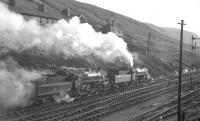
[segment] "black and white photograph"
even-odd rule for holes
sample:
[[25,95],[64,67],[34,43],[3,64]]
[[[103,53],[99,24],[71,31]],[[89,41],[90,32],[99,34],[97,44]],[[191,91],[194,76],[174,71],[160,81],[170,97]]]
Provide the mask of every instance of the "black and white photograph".
[[0,0],[0,121],[200,121],[200,13],[200,0]]

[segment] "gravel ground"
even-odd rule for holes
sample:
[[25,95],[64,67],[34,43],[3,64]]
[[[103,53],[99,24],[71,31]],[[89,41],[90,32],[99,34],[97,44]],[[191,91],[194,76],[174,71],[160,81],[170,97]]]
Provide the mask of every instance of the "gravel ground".
[[[170,93],[153,99],[146,102],[132,107],[121,111],[119,112],[117,112],[109,116],[104,118],[104,119],[101,120],[104,121],[126,121],[132,117],[133,117],[144,112],[148,110],[150,110],[159,106],[163,104],[164,103],[168,102],[172,100],[176,97],[177,93],[178,92],[172,92],[174,93]],[[190,91],[186,91],[181,94],[187,93]]]

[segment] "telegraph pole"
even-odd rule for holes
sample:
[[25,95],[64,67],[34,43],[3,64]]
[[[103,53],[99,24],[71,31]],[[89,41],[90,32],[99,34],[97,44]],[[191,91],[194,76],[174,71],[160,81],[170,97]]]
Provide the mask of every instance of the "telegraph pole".
[[193,45],[194,39],[195,39],[193,35],[192,36],[192,41],[191,45],[192,53],[193,53],[194,46]]
[[182,22],[177,24],[181,24],[181,28],[180,39],[180,49],[179,64],[179,76],[178,91],[178,110],[177,108],[178,112],[178,116],[177,117],[178,121],[181,121],[181,85],[182,71],[182,50],[183,36],[183,26],[187,24],[184,24],[184,20],[182,20],[180,21]]
[[[191,37],[192,41],[191,46],[192,51],[191,51],[193,55],[193,52],[197,53],[196,52],[197,46],[196,41],[194,46],[194,40],[200,39],[200,38],[197,38],[192,35],[192,39]],[[192,74],[191,72],[190,76],[191,90],[193,89],[193,82],[192,78]],[[194,69],[193,64],[195,62],[192,62],[192,64],[190,68],[191,68],[192,71]],[[196,51],[193,51],[194,50]]]
[[200,38],[197,38],[192,35],[192,46],[191,44],[192,48],[192,54],[194,49],[196,53],[196,47],[197,49],[196,41],[194,46],[194,40],[200,39]]
[[149,31],[148,36],[147,47],[148,51],[147,49],[148,52],[148,56],[149,55],[150,47],[150,41],[151,33]]

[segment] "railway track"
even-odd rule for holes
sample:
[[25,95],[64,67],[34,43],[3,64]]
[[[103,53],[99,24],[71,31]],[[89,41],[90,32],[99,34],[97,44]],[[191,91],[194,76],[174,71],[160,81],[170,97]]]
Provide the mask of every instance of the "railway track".
[[[158,118],[162,117],[162,119],[166,119],[172,117],[176,115],[177,101],[177,99],[174,99],[174,100],[160,106],[156,108],[139,115],[134,117],[135,118],[128,120],[131,121],[157,121],[161,120]],[[200,93],[200,89],[198,89],[194,91],[181,97],[182,99],[182,107],[186,107],[191,100],[196,98],[200,96],[199,91]],[[191,108],[192,107],[197,105],[193,105],[186,108]],[[185,108],[184,108],[185,111],[187,109]]]
[[199,121],[200,119],[199,112],[197,113],[191,114],[192,117],[186,119],[189,121]]
[[[131,102],[137,99],[133,98],[136,97],[145,93],[152,92],[161,88],[165,87],[168,82],[164,82],[160,81],[159,83],[148,87],[144,87],[144,88],[126,92],[109,96],[105,96],[93,99],[92,99],[88,101],[87,100],[78,102],[68,103],[55,104],[55,105],[48,104],[44,106],[35,107],[29,108],[16,112],[14,112],[14,116],[2,118],[5,120],[9,120],[10,121],[10,119],[14,118],[13,121],[16,120],[26,121],[33,120],[33,121],[40,120],[42,121],[51,119],[57,121],[57,120],[61,120],[66,117],[70,120],[75,120],[80,119],[80,117],[89,117],[85,119],[89,119],[91,120],[95,118],[96,119],[100,116],[106,115],[110,112],[114,112],[121,109],[126,108],[127,105],[132,104]],[[116,107],[116,109],[111,110],[109,109],[116,106],[117,105],[121,105]],[[32,113],[28,116],[20,116],[22,115],[27,115],[27,112],[28,112]],[[156,93],[152,93],[150,97],[156,96]],[[174,81],[171,81],[171,84],[177,83],[175,79]],[[198,75],[196,75],[192,78],[198,78]],[[144,99],[146,98],[140,97],[140,99]],[[16,119],[16,117],[21,117],[23,118],[18,118]],[[187,77],[186,76],[185,80],[189,78]],[[107,104],[106,106],[101,106],[104,105]],[[137,104],[136,101],[134,104]],[[72,116],[71,117],[71,118],[68,117]]]
[[[161,90],[148,93],[137,97],[133,96],[128,97],[121,100],[116,101],[99,108],[83,114],[78,114],[75,116],[71,118],[67,118],[60,121],[70,120],[68,121],[79,120],[96,120],[102,117],[104,117],[115,112],[122,110],[131,106],[133,106],[146,101],[161,95],[164,94],[172,92],[175,90],[176,90],[176,86],[167,88]],[[183,87],[186,86],[188,85],[183,85]],[[185,84],[187,84],[186,82]]]
[[[155,91],[158,88],[149,88],[148,90],[146,89],[143,91],[139,90],[137,93],[137,91],[125,94],[120,96],[118,94],[116,97],[105,99],[102,101],[91,104],[89,104],[86,106],[80,107],[73,110],[73,108],[69,111],[65,110],[68,109],[70,108],[63,108],[60,110],[56,110],[44,113],[44,114],[37,115],[30,117],[26,118],[25,120],[43,121],[47,120],[49,121],[53,121],[78,120],[95,120],[99,118],[120,110],[121,110],[128,107],[127,106],[135,105],[139,103],[141,103],[145,101],[153,98],[157,96],[171,92],[175,90],[176,90],[176,85],[172,85],[172,87],[167,87],[169,88],[161,89],[164,87],[160,87],[161,90]],[[189,84],[189,82],[187,82],[183,84],[183,86]]]
[[[186,114],[186,119],[187,121],[191,121],[195,120],[194,121],[198,118],[200,118],[199,115],[200,111],[199,106],[200,108],[200,101],[199,103],[200,95],[198,91],[197,93],[192,96],[186,100],[183,100],[182,103],[182,109]],[[172,121],[170,120],[175,120],[177,119],[176,115],[177,116],[176,106],[173,107],[176,109],[173,109],[165,114],[163,114],[163,120],[167,121],[169,120]],[[194,102],[197,98],[198,100],[199,101],[194,103],[193,100]],[[193,110],[192,112],[188,111],[190,110]],[[193,109],[196,109],[195,112]],[[158,119],[154,119],[152,120],[156,120]]]
[[[199,110],[198,111],[196,110],[196,112],[192,112],[192,113],[187,112],[188,110],[196,108],[196,107],[200,107],[200,103],[194,104],[194,103],[192,104],[191,103],[188,103],[187,105],[186,104],[182,106],[183,108],[182,108],[184,112],[186,113],[186,118],[185,118],[187,121],[198,121],[200,119],[200,116],[199,116],[200,111]],[[165,121],[176,121],[177,120],[177,114],[176,111],[174,110],[163,116],[163,120],[165,120]],[[184,106],[186,105],[186,107],[183,107]],[[157,119],[155,119],[156,121]],[[196,97],[193,97],[196,98]],[[200,96],[199,96],[200,97]],[[198,118],[199,118],[199,119]],[[198,119],[198,120],[197,119]]]
[[[176,106],[171,106],[175,104],[172,104],[177,102],[177,100],[175,100],[173,101],[168,103],[164,105],[159,107],[156,109],[146,112],[146,113],[136,117],[133,119],[128,121],[144,121],[142,120],[147,121],[157,121],[161,120],[158,118],[162,117],[163,120],[167,120],[165,119],[172,117],[176,115],[176,110],[177,106],[175,105]],[[192,97],[187,100],[185,100],[182,104],[183,106],[188,104],[186,103],[192,99],[192,98],[196,98],[196,96],[200,96],[199,94],[196,94],[196,95]],[[186,95],[181,98],[186,98],[191,95],[193,95],[193,93]],[[199,93],[199,90],[198,91]]]
[[[186,111],[186,120],[191,121],[189,120],[194,120],[195,118],[193,117],[199,118],[199,112],[191,113],[192,114],[187,114],[187,110],[191,109],[195,107],[199,107],[200,105],[200,103],[196,104],[190,104],[189,101],[191,100],[188,99],[187,101],[183,102],[182,108],[185,113]],[[176,115],[177,117],[177,113],[176,109],[174,109],[172,110],[167,113],[163,115],[163,120],[167,121],[168,120],[175,119],[176,120],[177,119]],[[194,99],[198,97],[200,97],[200,95],[196,94],[198,95],[194,96],[191,98],[189,99]],[[159,119],[155,118],[154,117],[153,121],[155,120],[156,121]]]
[[[96,103],[102,104],[104,102],[105,104],[107,102],[113,100],[117,98],[121,98],[122,95],[124,96],[125,94],[116,94],[118,95],[108,96],[104,97],[96,99],[96,100],[87,101],[83,102],[76,104],[78,103],[66,104],[62,104],[62,106],[56,107],[56,110],[54,110],[53,111],[48,113],[49,114],[54,113],[52,112],[55,111],[55,112],[62,111],[64,109],[71,109],[69,110],[73,109],[71,110],[78,108],[80,108],[86,105],[88,106],[92,106],[97,104]],[[155,85],[154,87],[149,88],[149,87],[141,89],[136,90],[134,91],[135,95],[135,96],[137,95],[141,95],[139,94],[144,93],[146,92],[155,90],[159,88],[163,88],[159,85]],[[43,112],[39,114],[41,115],[47,115],[47,113],[46,113],[47,111]],[[128,92],[127,95],[129,94]],[[110,100],[105,100],[108,99]],[[103,102],[99,102],[102,101],[103,101]],[[50,107],[49,109],[51,109]],[[35,115],[34,113],[33,115]],[[39,118],[39,115],[38,116]]]
[[[186,114],[186,119],[189,121],[199,121],[200,119],[200,114],[199,116],[200,112],[200,108],[199,110],[200,106],[200,102],[196,103],[197,104],[194,103],[187,107],[188,108],[183,111],[185,111],[187,115]],[[190,110],[191,109],[195,109],[195,112],[190,113],[186,111]]]

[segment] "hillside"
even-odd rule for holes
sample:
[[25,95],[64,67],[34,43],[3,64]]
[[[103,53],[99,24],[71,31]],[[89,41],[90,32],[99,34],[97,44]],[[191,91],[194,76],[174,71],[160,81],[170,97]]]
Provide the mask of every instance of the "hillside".
[[[155,25],[148,23],[144,23],[153,29],[160,32],[161,33],[165,35],[175,39],[176,41],[180,41],[180,29],[171,28],[163,27],[159,27]],[[191,32],[184,30],[183,41],[185,43],[191,45],[191,40],[192,36],[197,37],[195,38],[199,38],[199,36],[192,32]],[[200,44],[197,40],[197,45],[200,46]]]
[[[180,36],[180,30],[178,29],[173,28],[169,28],[163,27],[163,28],[169,35],[170,36],[178,40],[179,40]],[[183,38],[184,42],[191,45],[191,40],[192,36],[197,37],[195,38],[199,38],[199,36],[192,32],[186,31],[184,31],[184,35]],[[200,46],[200,43],[197,41],[198,46]]]
[[[101,27],[105,25],[114,19],[118,27],[122,29],[123,33],[123,38],[128,44],[128,48],[133,55],[134,59],[135,65],[145,65],[149,69],[152,74],[160,74],[167,73],[170,71],[174,71],[174,69],[177,69],[179,53],[179,43],[175,35],[171,35],[172,31],[163,30],[162,28],[158,28],[147,25],[144,23],[114,12],[100,8],[96,6],[84,3],[78,2],[74,0],[47,0],[47,11],[52,14],[56,16],[57,15],[61,15],[61,11],[64,9],[69,8],[72,13],[76,15],[79,13],[83,14],[86,18],[89,24],[91,24],[96,31],[100,31]],[[30,64],[33,65],[39,63],[45,62],[53,64],[53,63],[60,62],[60,60],[56,60],[54,56],[46,57],[42,55],[32,56],[31,53],[25,54],[24,53],[14,57],[18,60],[18,61],[25,57],[30,57],[32,58],[26,59],[27,63],[30,59],[32,61],[36,60]],[[193,63],[200,65],[200,56],[196,54],[190,54],[191,47],[186,43],[184,47],[183,59],[184,67],[189,66]],[[35,5],[39,0],[16,0],[21,8],[33,10],[36,9]],[[76,64],[81,62],[79,61],[69,60],[67,62],[60,64],[72,66],[74,65],[79,66],[91,66],[91,64]],[[150,55],[147,54],[147,42],[149,38],[149,31],[151,35],[150,42]],[[94,63],[98,66],[102,65],[102,63]],[[22,60],[19,62],[23,64]],[[96,60],[95,58],[91,60]],[[31,65],[29,64],[23,66]],[[106,64],[103,65],[107,66]],[[1,1],[7,1],[3,0]],[[39,64],[42,65],[44,64]]]

